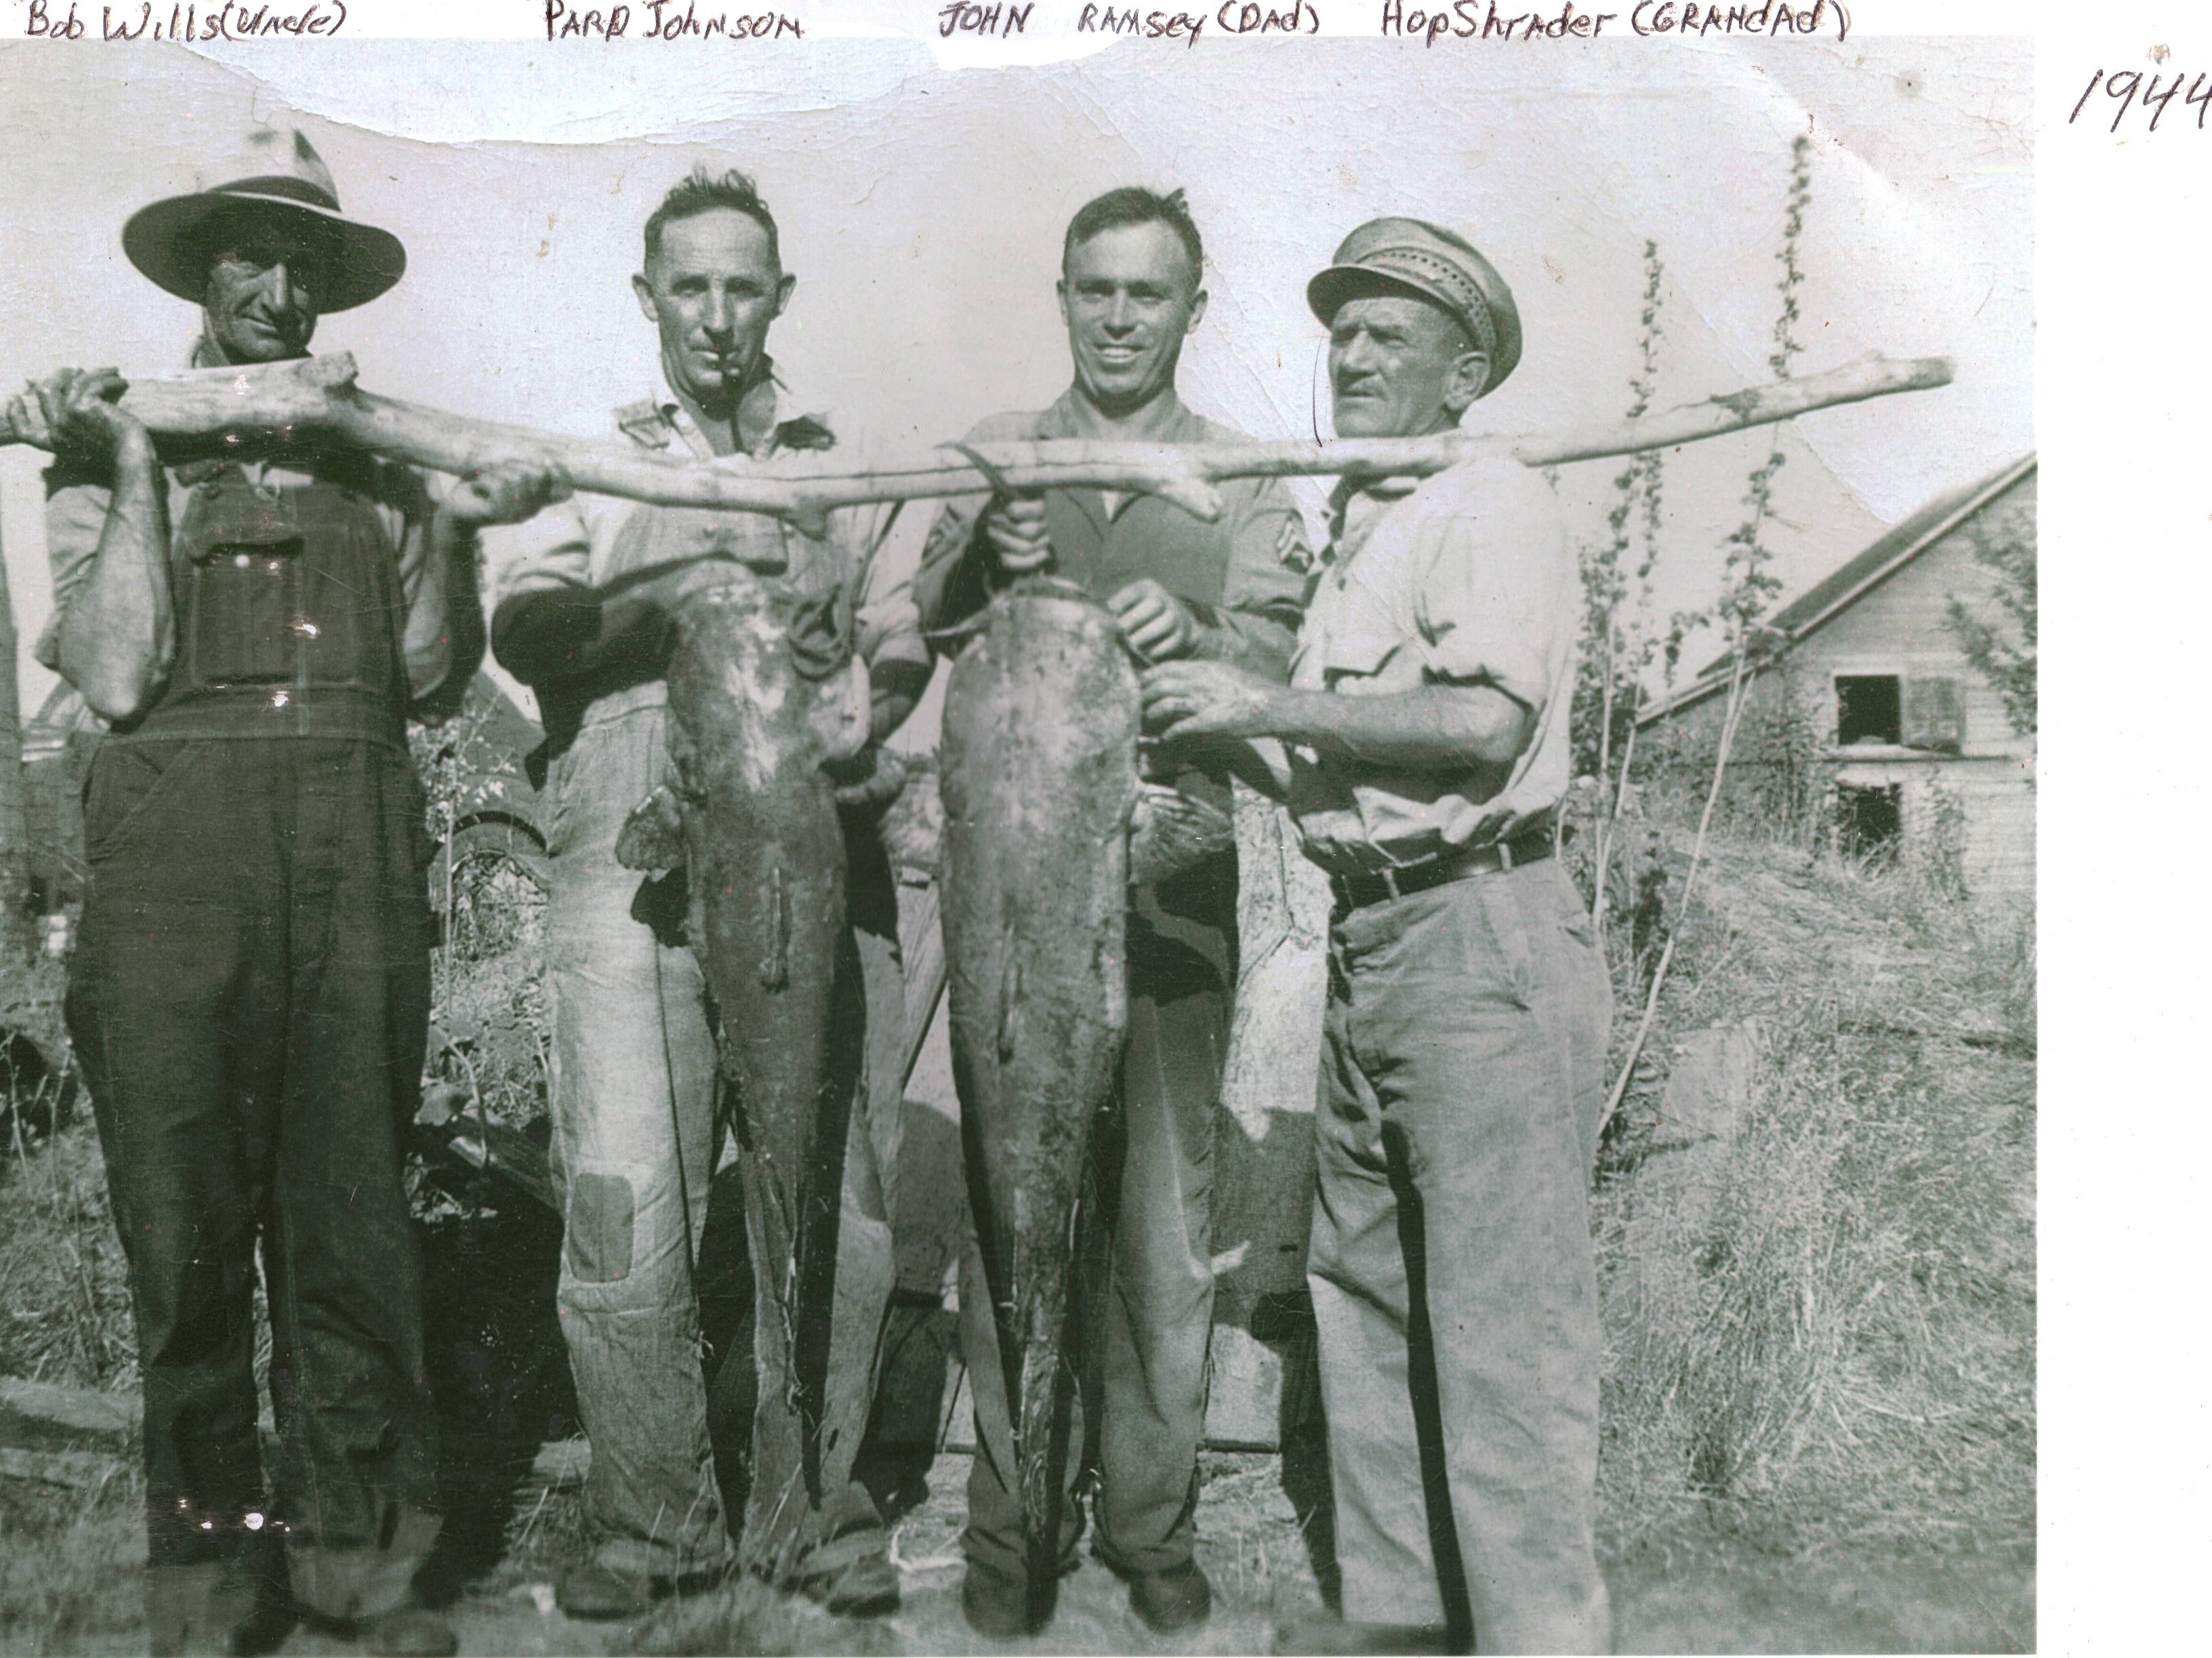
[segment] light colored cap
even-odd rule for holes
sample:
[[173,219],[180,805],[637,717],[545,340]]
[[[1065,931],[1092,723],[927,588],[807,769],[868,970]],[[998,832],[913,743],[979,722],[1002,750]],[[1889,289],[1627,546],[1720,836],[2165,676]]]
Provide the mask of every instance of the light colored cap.
[[1352,298],[1407,290],[1440,306],[1461,321],[1489,361],[1488,376],[1481,392],[1487,394],[1512,372],[1522,351],[1521,323],[1511,291],[1496,269],[1468,241],[1449,230],[1413,218],[1391,216],[1373,220],[1355,229],[1339,246],[1329,266],[1310,279],[1307,291],[1310,308],[1325,326],[1332,324],[1338,308]]
[[295,130],[260,128],[242,134],[225,155],[201,170],[196,191],[157,201],[133,214],[122,232],[123,249],[134,265],[164,290],[197,304],[204,300],[208,274],[201,232],[214,217],[246,203],[278,217],[319,240],[327,258],[322,288],[314,295],[317,311],[326,313],[353,308],[382,295],[399,280],[407,265],[404,246],[392,234],[343,216],[329,168],[303,134]]

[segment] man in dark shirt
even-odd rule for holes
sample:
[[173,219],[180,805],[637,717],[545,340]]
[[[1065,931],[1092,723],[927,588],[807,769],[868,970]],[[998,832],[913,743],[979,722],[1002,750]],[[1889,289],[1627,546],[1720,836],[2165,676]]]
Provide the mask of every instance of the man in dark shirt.
[[[1210,1611],[1210,1588],[1192,1556],[1197,1449],[1203,1429],[1212,1297],[1210,1237],[1212,1121],[1222,1083],[1237,970],[1237,865],[1226,846],[1193,865],[1133,890],[1128,936],[1128,1038],[1118,1098],[1093,1130],[1097,1193],[1084,1320],[1098,1376],[1099,1553],[1131,1581],[1132,1607],[1155,1631],[1195,1626]],[[1037,497],[948,503],[933,529],[915,592],[926,629],[941,629],[978,609],[1005,578],[1043,568],[1085,586],[1113,610],[1132,648],[1147,661],[1202,657],[1279,681],[1285,675],[1310,560],[1303,521],[1279,480],[1238,480],[1223,485],[1224,513],[1209,524],[1154,496],[1066,489]],[[1181,197],[1126,187],[1091,201],[1068,226],[1059,297],[1074,367],[1073,384],[1048,410],[993,416],[968,441],[1071,438],[1163,442],[1228,440],[1239,435],[1188,410],[1173,386],[1182,344],[1206,312],[1201,240]],[[964,1609],[979,1631],[1007,1637],[1028,1629],[1020,1503],[1012,1485],[1012,1448],[988,1291],[977,1253],[963,1261],[961,1306],[979,1443],[970,1480]],[[1225,835],[1231,801],[1227,772],[1187,751],[1147,781],[1211,806]]]

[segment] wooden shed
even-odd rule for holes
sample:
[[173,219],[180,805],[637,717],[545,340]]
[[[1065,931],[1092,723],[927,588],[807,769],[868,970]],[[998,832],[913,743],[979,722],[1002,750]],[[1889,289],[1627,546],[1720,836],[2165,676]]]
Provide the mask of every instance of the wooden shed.
[[[2035,739],[2018,728],[2003,697],[1968,658],[1952,609],[2001,629],[2012,625],[1998,600],[1995,553],[2035,548],[2037,463],[2033,454],[1931,502],[1769,618],[1773,647],[1751,684],[1731,757],[1727,802],[1733,811],[1794,817],[1851,851],[1922,862],[1943,872],[1977,898],[2030,898],[2033,888]],[[1686,783],[1709,772],[1726,705],[1731,665],[1725,657],[1638,719],[1639,743]]]

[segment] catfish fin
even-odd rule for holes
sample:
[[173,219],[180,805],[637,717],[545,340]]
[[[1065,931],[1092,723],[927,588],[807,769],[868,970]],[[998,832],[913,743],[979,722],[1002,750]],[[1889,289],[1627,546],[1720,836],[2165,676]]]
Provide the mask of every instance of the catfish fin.
[[684,866],[687,858],[681,809],[672,789],[664,785],[658,787],[630,813],[619,834],[616,850],[618,861],[625,867],[643,871],[665,871]]

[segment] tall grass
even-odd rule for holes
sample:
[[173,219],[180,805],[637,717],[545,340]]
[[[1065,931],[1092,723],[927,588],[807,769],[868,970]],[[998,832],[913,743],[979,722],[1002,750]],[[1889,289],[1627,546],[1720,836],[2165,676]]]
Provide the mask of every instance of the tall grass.
[[1977,912],[1904,872],[1732,843],[1711,886],[1721,913],[1687,924],[1664,1033],[1753,1018],[1758,1036],[1752,1096],[1733,1144],[1660,1151],[1654,1091],[1633,1102],[1602,1174],[1596,1202],[1609,1345],[1601,1513],[1616,1550],[1694,1522],[1790,1551],[1850,1542],[2027,1546],[2033,1513],[2033,930],[2025,920]]
[[20,1126],[39,1116],[27,1102],[11,1102],[12,1131],[0,1153],[0,1373],[88,1389],[128,1390],[137,1380],[132,1317],[121,1247],[112,1215],[99,1144],[88,1111],[47,1137],[31,1139]]

